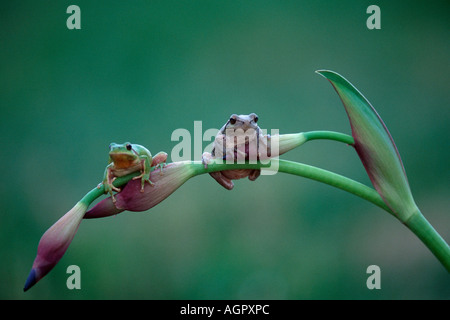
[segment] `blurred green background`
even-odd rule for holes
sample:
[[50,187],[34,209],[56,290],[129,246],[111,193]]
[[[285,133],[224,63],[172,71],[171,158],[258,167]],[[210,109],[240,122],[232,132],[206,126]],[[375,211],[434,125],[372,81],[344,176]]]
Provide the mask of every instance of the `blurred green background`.
[[[438,232],[450,242],[449,160],[450,6],[446,1],[89,1],[11,1],[0,5],[1,110],[0,123],[2,182],[0,186],[0,299],[429,299],[450,299],[450,277],[441,264],[410,231],[381,209],[354,196],[322,184],[286,174],[260,177],[257,181],[236,181],[234,190],[226,191],[207,174],[190,180],[165,201],[145,213],[123,213],[115,217],[83,221],[69,249],[56,267],[30,291],[21,291],[35,256],[38,242],[44,232],[102,179],[109,143],[130,141],[147,146],[154,153],[163,150],[169,153],[178,142],[171,140],[172,131],[183,127],[193,133],[194,121],[203,121],[203,130],[221,127],[231,113],[258,113],[261,127],[287,133],[322,129],[350,133],[350,127],[340,100],[328,82],[313,72],[318,69],[331,69],[343,75],[362,91],[384,119],[399,148],[417,204]],[[317,166],[371,184],[354,150],[337,142],[313,141],[282,157]],[[73,3],[81,8],[81,30],[66,29],[66,8]],[[66,289],[66,268],[74,263],[81,268],[81,290]],[[373,3],[381,7],[381,30],[368,30],[366,8]],[[373,264],[381,267],[381,290],[368,290],[366,268]]]

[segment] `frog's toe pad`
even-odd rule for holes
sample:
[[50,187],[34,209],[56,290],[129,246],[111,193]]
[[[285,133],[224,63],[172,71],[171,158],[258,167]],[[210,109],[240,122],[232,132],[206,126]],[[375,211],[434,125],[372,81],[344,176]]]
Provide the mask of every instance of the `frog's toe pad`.
[[207,169],[209,163],[212,161],[213,157],[211,153],[205,152],[202,155],[202,164],[203,164],[205,169]]

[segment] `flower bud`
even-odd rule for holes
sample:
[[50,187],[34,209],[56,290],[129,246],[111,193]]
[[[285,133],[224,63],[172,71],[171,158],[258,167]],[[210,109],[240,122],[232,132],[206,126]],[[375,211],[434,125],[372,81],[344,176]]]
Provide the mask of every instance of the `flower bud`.
[[375,188],[388,206],[399,219],[403,222],[407,221],[417,207],[412,196],[406,174],[399,153],[393,140],[386,126],[376,111],[367,100],[351,83],[335,72],[320,69],[317,73],[329,80],[342,100],[351,124],[352,134],[355,141],[354,146]]
[[28,290],[49,272],[58,262],[62,257],[66,251],[76,233],[80,223],[88,207],[83,202],[78,202],[75,206],[46,231],[40,240],[38,247],[37,254],[24,287],[24,291]]
[[194,175],[194,171],[192,170],[190,161],[169,163],[161,169],[155,170],[151,172],[150,179],[154,185],[146,184],[143,192],[141,192],[141,184],[140,180],[130,180],[123,188],[123,190],[115,195],[116,200],[113,204],[111,197],[104,199],[86,213],[85,218],[95,218],[104,217],[117,214],[125,210],[132,211],[144,211],[153,207],[165,199],[170,195],[190,178]]

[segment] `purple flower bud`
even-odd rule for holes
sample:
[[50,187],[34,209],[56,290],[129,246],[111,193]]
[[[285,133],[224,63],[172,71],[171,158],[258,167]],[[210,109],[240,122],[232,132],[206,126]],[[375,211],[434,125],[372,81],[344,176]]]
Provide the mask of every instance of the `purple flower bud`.
[[114,204],[111,197],[104,199],[86,213],[85,218],[95,218],[104,217],[117,214],[125,210],[132,211],[144,211],[153,207],[165,199],[170,195],[190,178],[194,175],[190,161],[181,162],[169,163],[161,170],[154,170],[151,174],[150,179],[154,185],[146,184],[143,192],[141,192],[141,184],[140,180],[131,180],[123,188],[123,190],[115,195],[116,201]]
[[38,247],[37,254],[24,287],[24,291],[28,290],[49,272],[58,262],[62,257],[67,249],[76,233],[80,223],[88,207],[84,203],[78,202],[75,206],[46,231],[40,240]]

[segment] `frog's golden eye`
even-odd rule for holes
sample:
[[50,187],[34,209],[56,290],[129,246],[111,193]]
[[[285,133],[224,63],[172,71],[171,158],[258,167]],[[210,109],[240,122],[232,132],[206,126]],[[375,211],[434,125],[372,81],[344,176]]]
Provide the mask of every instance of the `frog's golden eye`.
[[128,151],[132,150],[132,148],[131,144],[127,144],[126,147],[126,148]]

